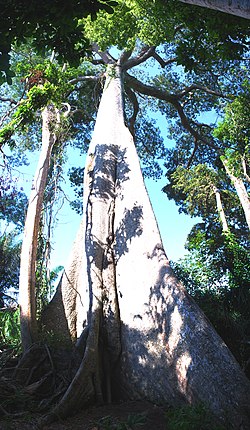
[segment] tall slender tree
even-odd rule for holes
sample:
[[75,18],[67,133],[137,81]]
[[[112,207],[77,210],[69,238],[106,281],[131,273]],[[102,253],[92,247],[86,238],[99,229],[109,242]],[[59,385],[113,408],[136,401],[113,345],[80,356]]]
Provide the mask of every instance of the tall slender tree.
[[56,130],[60,122],[59,113],[52,104],[43,110],[42,115],[42,146],[38,164],[34,179],[32,190],[29,201],[24,230],[24,236],[22,246],[20,271],[19,294],[21,325],[22,344],[25,351],[37,340],[36,309],[35,289],[36,277],[36,260],[38,241],[39,226],[43,204],[44,191],[46,186],[52,148],[56,141]]

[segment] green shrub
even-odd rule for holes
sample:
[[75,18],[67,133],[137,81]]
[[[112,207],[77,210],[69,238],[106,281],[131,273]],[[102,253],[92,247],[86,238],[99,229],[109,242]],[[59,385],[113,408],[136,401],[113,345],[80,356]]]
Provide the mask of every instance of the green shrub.
[[20,332],[20,313],[19,309],[5,308],[0,311],[0,343],[7,346],[12,347],[17,347],[20,343],[21,339]]
[[198,404],[193,406],[185,406],[181,408],[175,408],[170,410],[166,413],[167,423],[167,429],[170,430],[225,430],[224,426],[215,423],[215,419],[203,404]]

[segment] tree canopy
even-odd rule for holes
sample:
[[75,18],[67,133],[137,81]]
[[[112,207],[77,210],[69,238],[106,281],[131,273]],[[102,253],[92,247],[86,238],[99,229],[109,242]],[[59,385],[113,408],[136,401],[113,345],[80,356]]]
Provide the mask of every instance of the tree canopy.
[[15,2],[11,1],[2,1],[0,4],[0,18],[2,23],[0,34],[0,48],[1,60],[0,64],[1,76],[1,84],[6,78],[9,83],[14,74],[10,69],[10,54],[12,45],[31,41],[35,48],[42,54],[55,50],[61,61],[67,60],[74,64],[79,64],[80,59],[87,55],[89,47],[89,43],[83,32],[83,28],[78,22],[80,18],[91,15],[91,20],[95,18],[97,11],[103,9],[109,12],[113,12],[113,7],[117,2],[110,0],[103,1],[95,0],[83,0],[79,2],[75,0],[65,1],[44,1],[42,2],[35,0],[30,1],[22,0]]

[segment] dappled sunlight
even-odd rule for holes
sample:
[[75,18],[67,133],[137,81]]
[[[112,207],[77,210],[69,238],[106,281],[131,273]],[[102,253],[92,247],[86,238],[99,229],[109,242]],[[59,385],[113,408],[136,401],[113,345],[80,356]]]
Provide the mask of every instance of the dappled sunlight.
[[129,251],[129,246],[133,238],[141,235],[143,233],[141,220],[143,215],[143,211],[142,206],[135,203],[135,205],[130,209],[125,209],[123,219],[118,226],[116,232],[116,254],[115,256],[117,261],[123,253],[124,254]]
[[172,355],[177,347],[181,337],[181,333],[183,322],[182,323],[182,318],[180,314],[177,306],[175,306],[170,319],[170,327],[171,327],[169,336],[168,341],[168,351],[170,355]]
[[178,380],[178,387],[181,393],[183,393],[187,399],[191,401],[192,399],[188,390],[188,373],[189,367],[192,361],[192,359],[188,351],[185,351],[177,360],[175,366],[175,370]]

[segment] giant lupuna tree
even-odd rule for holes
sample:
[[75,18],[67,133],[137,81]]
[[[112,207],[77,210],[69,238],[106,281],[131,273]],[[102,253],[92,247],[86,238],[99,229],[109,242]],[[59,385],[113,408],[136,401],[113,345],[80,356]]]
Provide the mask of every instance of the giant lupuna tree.
[[[204,402],[219,416],[229,417],[233,426],[247,426],[245,399],[249,397],[249,385],[231,354],[197,306],[188,296],[183,287],[174,276],[163,248],[157,225],[143,181],[132,135],[125,123],[123,100],[123,84],[128,68],[137,60],[125,52],[116,61],[106,54],[100,54],[109,63],[105,74],[106,80],[85,167],[83,224],[76,243],[69,267],[65,269],[55,300],[51,302],[42,322],[50,328],[61,326],[65,328],[65,338],[71,335],[76,342],[76,350],[81,351],[81,360],[78,370],[63,397],[47,419],[52,419],[57,416],[64,416],[96,399],[100,401],[121,398],[146,398],[153,402],[176,404],[184,400],[190,402]],[[64,313],[58,303],[59,296],[63,303]],[[173,94],[170,99],[177,103]]]
[[[55,407],[43,422],[66,416],[94,401],[103,402],[115,399],[142,398],[158,403],[173,404],[202,402],[207,404],[214,414],[236,428],[248,428],[249,383],[230,352],[202,313],[173,274],[163,248],[157,225],[143,181],[133,137],[136,133],[136,118],[139,106],[138,100],[141,95],[158,100],[162,111],[177,119],[181,128],[189,133],[191,140],[185,141],[190,162],[204,146],[207,150],[207,159],[217,148],[215,142],[209,140],[208,127],[192,117],[191,100],[196,108],[202,104],[197,94],[207,95],[205,110],[214,105],[214,100],[223,96],[219,79],[215,75],[216,67],[204,77],[200,72],[213,63],[212,58],[205,59],[203,48],[184,65],[191,71],[189,84],[180,78],[175,69],[175,85],[171,82],[169,68],[184,58],[180,38],[184,42],[188,35],[195,37],[191,30],[183,31],[182,25],[177,29],[175,18],[162,20],[164,9],[142,7],[136,2],[121,2],[113,21],[103,14],[94,23],[83,22],[92,42],[93,62],[106,65],[101,77],[105,84],[85,167],[83,219],[70,259],[54,297],[44,313],[42,320],[44,332],[53,333],[70,345],[75,359],[72,379]],[[167,71],[150,82],[144,82],[128,71],[150,59],[155,60]],[[165,58],[155,46],[163,40],[164,27],[168,29],[170,41],[165,50]],[[103,48],[112,44],[127,48],[116,58]],[[130,115],[125,115],[124,101],[130,99]],[[151,35],[157,18],[160,24],[155,38]],[[147,46],[137,40],[137,52],[132,53],[137,38],[149,41]],[[137,31],[130,34],[131,22]],[[204,47],[212,39],[205,37]]]

